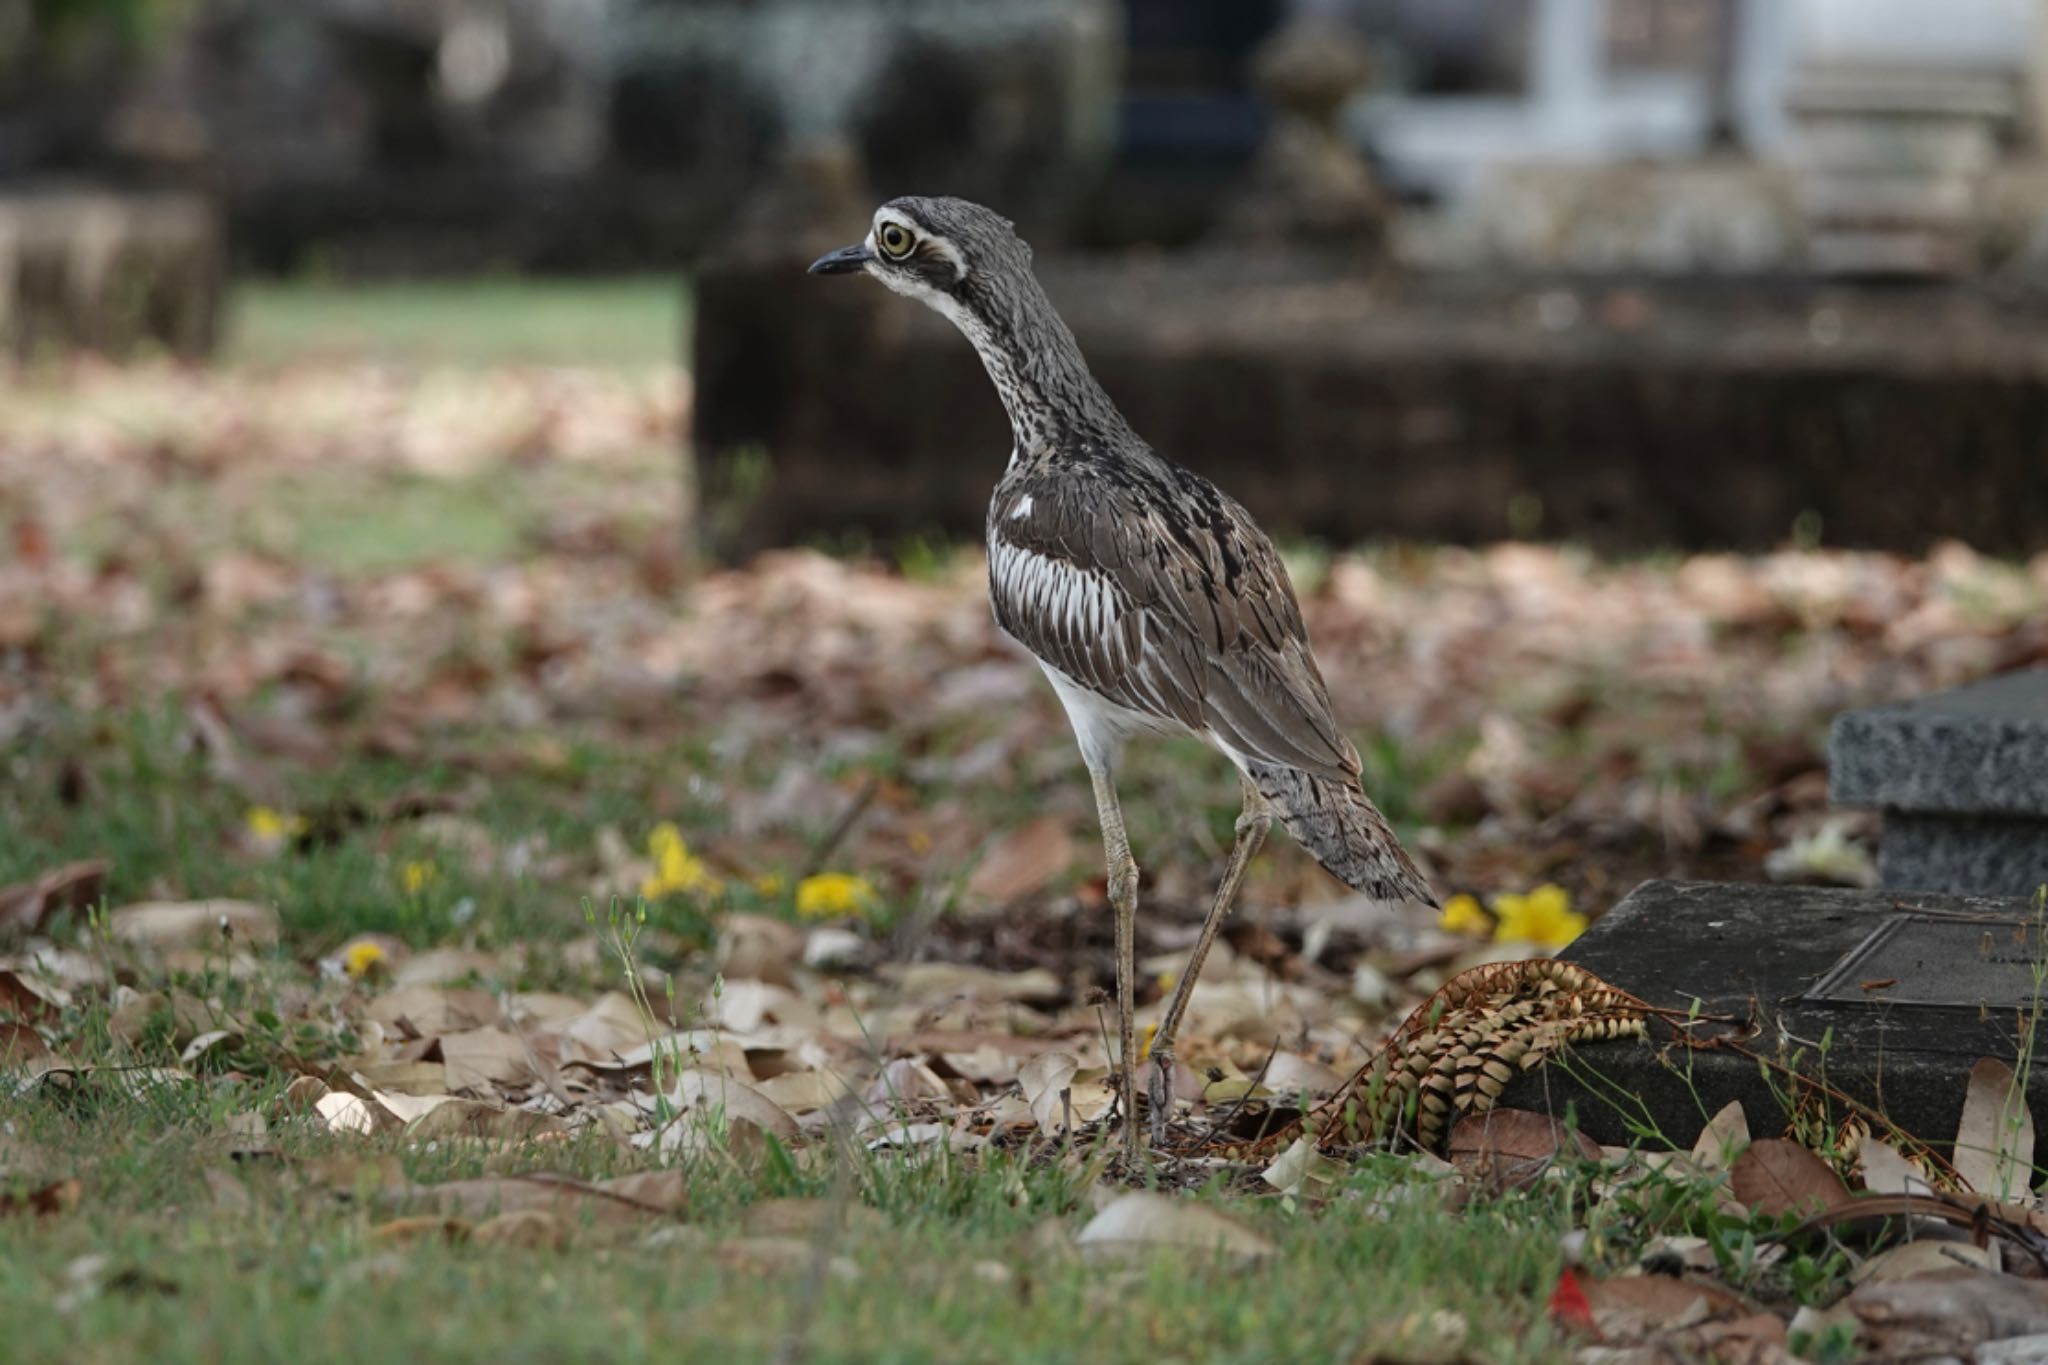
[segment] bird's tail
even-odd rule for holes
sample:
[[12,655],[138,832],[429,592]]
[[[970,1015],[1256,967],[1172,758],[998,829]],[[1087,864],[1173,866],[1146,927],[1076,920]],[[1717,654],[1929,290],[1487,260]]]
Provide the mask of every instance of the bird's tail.
[[1380,812],[1355,780],[1343,782],[1282,765],[1251,763],[1246,769],[1253,783],[1295,840],[1308,850],[1325,869],[1358,892],[1378,900],[1411,901],[1434,907],[1438,900]]

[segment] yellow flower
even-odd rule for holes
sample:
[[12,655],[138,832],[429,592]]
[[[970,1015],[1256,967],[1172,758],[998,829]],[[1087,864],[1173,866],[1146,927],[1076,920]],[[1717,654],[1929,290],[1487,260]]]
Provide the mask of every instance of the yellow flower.
[[373,940],[363,939],[351,943],[344,952],[344,968],[351,977],[360,979],[375,969],[388,963],[388,953]]
[[401,887],[408,895],[417,895],[426,887],[438,879],[438,870],[430,863],[415,860],[403,863],[399,870],[399,879]]
[[766,873],[753,878],[751,884],[756,893],[764,899],[772,899],[780,896],[786,887],[786,879],[779,873]]
[[654,874],[643,882],[641,891],[644,898],[654,900],[675,892],[714,894],[721,887],[718,879],[709,872],[702,860],[690,853],[677,827],[671,823],[664,822],[656,827],[649,836],[648,847],[655,864]]
[[1142,1062],[1149,1060],[1152,1046],[1157,1034],[1159,1026],[1157,1022],[1145,1025],[1138,1056],[1138,1060]]
[[1561,887],[1547,883],[1524,895],[1504,894],[1494,899],[1493,907],[1500,918],[1493,935],[1498,940],[1527,942],[1550,948],[1561,948],[1575,940],[1587,927],[1587,917],[1571,909],[1569,894]]
[[1495,924],[1472,895],[1460,893],[1446,901],[1439,915],[1438,927],[1449,933],[1484,938],[1492,935]]
[[268,807],[258,806],[249,809],[245,816],[245,827],[259,840],[280,842],[303,833],[307,827],[307,822],[303,817],[281,812]]
[[874,907],[877,897],[874,887],[864,877],[842,873],[824,873],[803,878],[797,886],[795,904],[798,915],[805,918],[824,918],[865,915]]

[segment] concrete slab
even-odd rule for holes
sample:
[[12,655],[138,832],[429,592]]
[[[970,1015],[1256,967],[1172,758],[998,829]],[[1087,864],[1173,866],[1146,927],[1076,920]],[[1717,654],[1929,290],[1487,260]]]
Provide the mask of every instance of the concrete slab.
[[[1561,956],[1661,1008],[1741,1018],[1745,1027],[1707,1030],[1738,1039],[1748,1050],[1786,1063],[1887,1114],[1910,1134],[1941,1147],[1954,1138],[1970,1067],[1983,1056],[2014,1062],[2036,1002],[2048,993],[2048,921],[2026,900],[1817,888],[1656,881],[1641,885]],[[1501,1103],[1562,1114],[1573,1108],[1584,1131],[1605,1143],[1629,1142],[1632,1120],[1647,1120],[1673,1142],[1689,1145],[1710,1116],[1732,1098],[1742,1100],[1754,1137],[1777,1135],[1788,1125],[1782,1077],[1773,1084],[1753,1056],[1673,1047],[1674,1026],[1658,1022],[1649,1041],[1582,1045],[1569,1061],[1511,1085]],[[2035,1068],[2025,1081],[2032,1111],[2048,1119],[2048,1068]],[[2034,1158],[2048,1158],[2046,1138]]]
[[1830,793],[1835,804],[1882,808],[1886,817],[1879,869],[1886,887],[2025,896],[2048,881],[2048,669],[1999,676],[1971,686],[1902,703],[1847,713],[1835,720],[1830,743]]

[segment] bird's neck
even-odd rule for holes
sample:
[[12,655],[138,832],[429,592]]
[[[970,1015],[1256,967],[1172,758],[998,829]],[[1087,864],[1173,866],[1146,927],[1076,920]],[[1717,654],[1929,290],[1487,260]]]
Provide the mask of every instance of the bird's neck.
[[1009,417],[1018,452],[1054,455],[1129,435],[1128,425],[1090,371],[1074,337],[1033,277],[1000,291],[969,291],[938,306],[961,330],[979,354]]

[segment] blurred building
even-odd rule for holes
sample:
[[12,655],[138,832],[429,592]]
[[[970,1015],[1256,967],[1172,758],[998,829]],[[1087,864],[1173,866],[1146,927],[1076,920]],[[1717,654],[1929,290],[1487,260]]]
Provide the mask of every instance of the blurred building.
[[[852,147],[872,192],[943,189],[1002,202],[1043,241],[1193,241],[1213,225],[1265,136],[1270,117],[1252,81],[1253,54],[1283,26],[1306,15],[1340,20],[1371,45],[1373,76],[1344,125],[1393,194],[1440,210],[1402,239],[1423,263],[1586,265],[1604,258],[1726,267],[1789,264],[1815,225],[1845,265],[1939,265],[1972,252],[1868,236],[1903,213],[1967,238],[1984,214],[2004,215],[1994,236],[2030,238],[2031,190],[2004,172],[2040,146],[2044,0],[308,0],[65,0],[0,0],[0,182],[74,176],[203,186],[226,203],[242,260],[278,269],[320,260],[345,268],[599,267],[675,260],[711,245],[792,148],[835,138]],[[1626,222],[1602,226],[1598,200]]]

